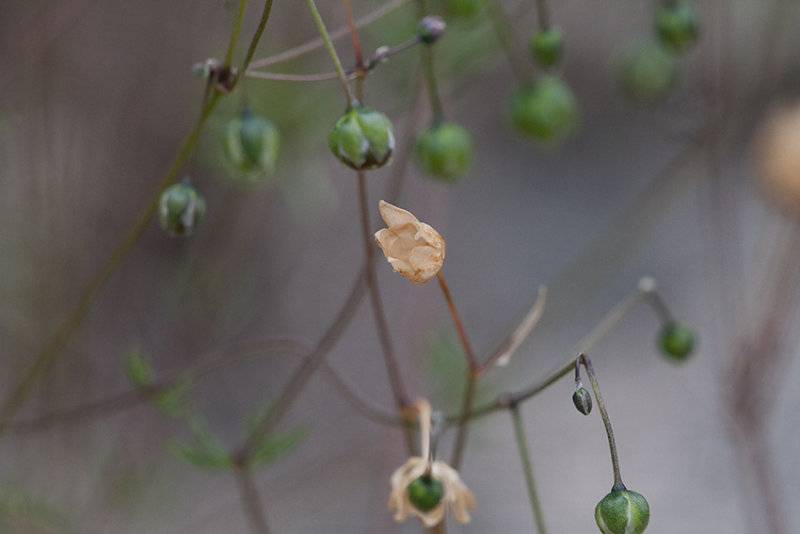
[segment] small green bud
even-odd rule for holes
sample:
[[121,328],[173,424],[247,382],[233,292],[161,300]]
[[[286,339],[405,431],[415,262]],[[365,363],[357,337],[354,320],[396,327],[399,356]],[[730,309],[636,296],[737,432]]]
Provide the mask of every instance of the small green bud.
[[554,27],[541,29],[533,33],[530,39],[530,49],[533,56],[540,65],[545,68],[550,68],[556,65],[560,60],[563,54],[564,42],[563,35],[560,28]]
[[484,2],[483,0],[446,0],[446,13],[451,16],[462,18],[471,18],[476,16],[480,12]]
[[188,184],[180,183],[169,187],[162,192],[159,202],[159,218],[161,226],[172,236],[189,236],[195,227],[205,215],[206,205],[205,201],[195,188]]
[[614,489],[601,500],[596,507],[595,512],[596,523],[603,534],[640,534],[644,532],[648,524],[650,515],[649,506],[645,498],[639,493],[627,490],[622,485],[620,489]]
[[584,415],[589,415],[592,409],[592,398],[588,391],[583,387],[578,387],[574,392],[572,398],[574,404],[577,410]]
[[677,54],[685,52],[696,42],[699,32],[699,26],[696,12],[691,2],[686,0],[671,0],[669,1],[662,1],[656,12],[655,21],[656,32],[662,44],[671,51]]
[[542,141],[557,142],[567,136],[576,125],[578,113],[577,103],[570,88],[556,76],[544,75],[535,84],[520,88],[513,97],[511,105],[513,123],[520,130]]
[[229,121],[224,130],[224,134],[222,139],[224,152],[229,162],[240,172],[245,175],[258,176],[273,172],[279,152],[280,138],[278,130],[272,121],[251,112],[248,108],[244,108],[240,116]]
[[426,44],[431,44],[438,40],[444,33],[446,29],[446,23],[440,16],[429,15],[420,20],[417,26],[417,34],[420,40],[421,41]]
[[349,108],[343,116],[339,118],[329,136],[329,146],[334,155],[345,164],[356,170],[363,170],[381,167],[390,161],[394,148],[395,143],[392,124],[388,117],[382,113],[359,105],[355,105]]
[[648,40],[643,42],[635,43],[626,48],[620,56],[618,66],[619,83],[624,93],[635,102],[645,105],[655,105],[664,99],[674,87],[678,79],[679,72],[678,63],[674,56],[665,50],[662,45],[655,41]]
[[420,167],[430,176],[450,182],[455,182],[467,171],[470,165],[472,156],[472,139],[468,131],[459,124],[450,122],[434,123],[421,132],[415,143],[415,156]]
[[409,501],[419,510],[423,512],[428,512],[433,509],[440,503],[444,493],[444,488],[442,482],[428,474],[424,474],[410,482],[408,489]]
[[672,321],[666,324],[662,327],[658,335],[658,346],[665,355],[676,361],[683,361],[687,359],[692,352],[694,345],[694,333],[689,327],[681,323]]

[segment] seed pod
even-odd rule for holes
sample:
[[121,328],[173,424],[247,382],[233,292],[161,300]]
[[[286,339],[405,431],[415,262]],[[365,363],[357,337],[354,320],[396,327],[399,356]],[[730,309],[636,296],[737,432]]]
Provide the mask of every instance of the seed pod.
[[574,392],[572,398],[574,404],[577,410],[584,415],[589,415],[592,409],[592,398],[588,391],[582,387],[578,387]]
[[203,198],[191,185],[180,183],[169,187],[161,194],[159,202],[159,218],[161,226],[172,236],[189,236],[195,227],[203,218],[206,208],[206,204]]
[[550,27],[549,28],[541,29],[533,33],[530,39],[530,47],[531,53],[541,67],[550,68],[558,64],[563,54],[564,42],[563,35],[559,27]]
[[658,345],[664,355],[678,362],[684,361],[691,355],[694,345],[694,333],[689,327],[681,323],[673,321],[666,324],[662,327],[658,335]]
[[472,139],[468,131],[459,124],[450,122],[434,123],[419,134],[415,143],[415,156],[420,167],[431,177],[438,178],[448,182],[456,182],[469,168],[472,157]]
[[438,40],[444,33],[447,25],[441,17],[433,15],[429,15],[420,20],[417,26],[417,34],[420,40],[421,41],[426,44],[431,44]]
[[343,116],[339,118],[329,136],[329,146],[334,155],[345,164],[356,170],[365,170],[380,167],[386,164],[390,161],[394,148],[395,141],[391,122],[387,116],[380,112],[358,105],[349,108]]
[[222,139],[224,151],[230,163],[240,172],[245,175],[260,176],[273,172],[279,152],[280,138],[278,130],[273,122],[244,108],[240,116],[228,122],[224,130],[224,135]]
[[697,40],[699,32],[699,26],[696,12],[691,2],[687,0],[661,1],[655,16],[655,29],[661,43],[672,52],[678,54],[686,52]]
[[639,493],[628,490],[621,484],[621,489],[614,489],[601,500],[596,507],[595,512],[596,523],[603,534],[640,534],[644,532],[648,524],[650,515],[649,506],[645,498]]
[[667,52],[661,44],[653,40],[647,40],[630,44],[619,57],[617,68],[617,73],[620,86],[622,90],[630,99],[639,104],[653,106],[664,100],[674,87],[679,77],[678,63],[674,55]]
[[522,131],[540,140],[550,142],[556,142],[567,136],[576,125],[578,113],[577,103],[570,88],[557,77],[547,75],[541,77],[535,84],[520,88],[513,97],[511,105],[512,118],[515,126]]
[[419,510],[423,512],[428,512],[438,506],[444,494],[444,488],[442,482],[428,474],[424,474],[409,483],[408,488],[409,501]]

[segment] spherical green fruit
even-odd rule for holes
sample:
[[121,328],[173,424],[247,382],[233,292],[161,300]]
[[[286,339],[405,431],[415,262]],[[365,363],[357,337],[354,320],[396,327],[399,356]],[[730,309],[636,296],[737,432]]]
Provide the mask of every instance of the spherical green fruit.
[[667,356],[678,361],[683,361],[687,359],[692,352],[694,345],[694,332],[687,326],[677,322],[670,322],[663,326],[658,335],[658,344],[662,352]]
[[696,42],[699,32],[699,27],[697,15],[692,3],[687,0],[662,1],[655,15],[655,28],[660,41],[671,51],[675,53],[682,53],[686,51]]
[[530,49],[533,56],[540,65],[545,68],[549,68],[555,66],[560,60],[563,54],[564,42],[563,34],[559,28],[555,27],[551,27],[546,29],[541,29],[532,34],[530,41]]
[[650,515],[649,506],[645,498],[639,493],[625,489],[620,485],[622,489],[614,489],[601,500],[596,507],[595,512],[596,523],[603,534],[640,534],[644,532],[648,524]]
[[253,113],[246,107],[242,112],[241,116],[229,121],[224,130],[224,134],[222,139],[224,152],[229,162],[240,172],[245,175],[263,175],[274,171],[275,164],[278,156],[280,141],[278,129],[270,120]]
[[678,79],[679,72],[677,59],[656,41],[648,40],[630,45],[620,56],[618,67],[619,82],[624,93],[635,102],[646,105],[655,105],[664,99],[674,87]]
[[159,220],[162,227],[173,236],[189,236],[204,216],[206,209],[205,199],[190,185],[181,183],[172,185],[162,192],[159,201]]
[[409,500],[417,509],[423,512],[428,512],[433,509],[440,503],[444,493],[444,488],[441,481],[429,475],[424,474],[415,479],[409,484],[408,489]]
[[576,125],[578,113],[578,108],[576,100],[568,86],[555,76],[542,76],[535,84],[520,88],[513,97],[511,106],[513,123],[520,130],[542,141],[559,141],[571,132]]
[[484,0],[447,0],[446,5],[446,13],[451,16],[463,18],[471,18],[477,15],[481,10],[483,6]]
[[388,163],[393,155],[395,140],[391,121],[383,113],[358,105],[349,108],[342,117],[338,119],[329,135],[329,146],[334,155],[345,164],[356,170],[365,170],[380,167]]
[[417,137],[415,145],[415,156],[420,167],[430,176],[451,182],[457,181],[468,169],[471,163],[473,142],[470,135],[466,129],[458,124],[450,122],[444,122],[429,126]]

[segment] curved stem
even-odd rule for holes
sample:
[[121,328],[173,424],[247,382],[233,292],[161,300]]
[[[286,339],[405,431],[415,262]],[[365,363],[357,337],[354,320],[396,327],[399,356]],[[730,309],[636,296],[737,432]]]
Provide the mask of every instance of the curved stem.
[[539,25],[540,29],[545,30],[549,29],[551,24],[551,20],[549,7],[546,0],[536,0],[536,4],[538,20]]
[[245,462],[243,463],[235,464],[233,470],[236,480],[240,498],[244,512],[250,524],[252,534],[270,534],[262,502],[259,496],[257,488],[253,480],[251,468],[249,464]]
[[425,45],[422,50],[423,61],[425,69],[426,79],[428,90],[429,98],[431,105],[434,123],[439,122],[444,118],[443,105],[439,93],[434,66],[433,51],[431,45]]
[[238,42],[241,31],[243,16],[247,0],[240,0],[235,18],[234,19],[233,26],[230,37],[228,47],[226,53],[224,65],[229,66],[232,64],[235,47],[237,42]]
[[619,487],[624,488],[620,472],[618,456],[613,430],[597,381],[592,365],[591,360],[584,354],[580,354],[576,362],[576,367],[579,361],[587,372],[592,388],[597,406],[598,406],[605,428],[608,440],[610,450],[614,480],[614,487]]
[[307,0],[308,5],[317,26],[319,32],[331,59],[333,63],[339,79],[348,101],[349,106],[355,104],[355,98],[349,86],[347,78],[338,55],[329,35],[326,27],[316,5],[315,0]]
[[252,38],[245,57],[242,63],[242,67],[240,72],[245,72],[250,64],[256,48],[259,42],[270,16],[273,2],[273,0],[266,0],[259,22],[253,37]]
[[519,412],[518,405],[515,403],[510,406],[509,410],[513,423],[517,446],[519,453],[527,488],[530,503],[537,529],[540,534],[546,534],[547,530],[535,483],[524,427]]

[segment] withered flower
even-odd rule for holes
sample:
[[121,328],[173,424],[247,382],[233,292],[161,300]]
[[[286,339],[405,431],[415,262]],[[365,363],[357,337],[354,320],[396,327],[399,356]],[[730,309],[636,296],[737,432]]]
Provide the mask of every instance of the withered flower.
[[437,274],[441,268],[445,257],[445,242],[441,235],[429,225],[421,222],[412,213],[381,200],[379,204],[379,211],[388,228],[379,230],[375,235],[375,239],[395,271],[414,282],[426,282]]

